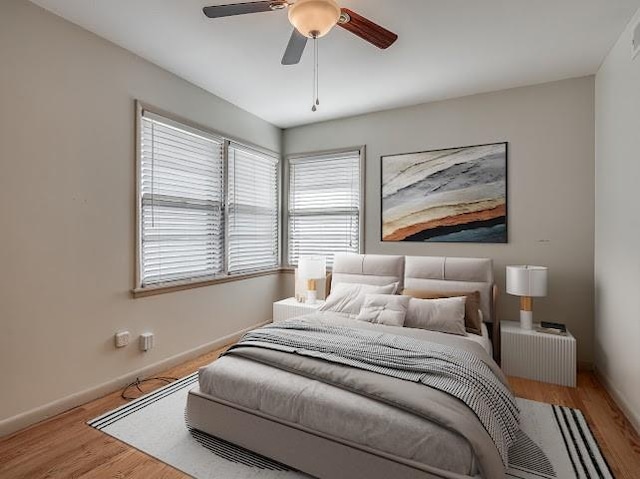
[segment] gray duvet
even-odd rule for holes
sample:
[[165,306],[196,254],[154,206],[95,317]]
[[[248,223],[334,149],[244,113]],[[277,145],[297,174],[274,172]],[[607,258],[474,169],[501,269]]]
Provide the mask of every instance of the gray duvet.
[[[284,411],[268,411],[283,419],[301,423],[308,422],[309,414],[304,415],[301,411],[311,408],[316,419],[323,418],[324,431],[346,439],[355,439],[345,436],[344,421],[340,421],[340,414],[333,418],[336,408],[330,404],[335,398],[328,395],[333,387],[333,396],[342,396],[353,405],[358,403],[353,398],[360,397],[363,417],[380,418],[380,407],[394,411],[394,422],[405,427],[385,428],[384,421],[371,424],[361,421],[369,431],[359,431],[360,442],[409,459],[418,459],[425,464],[457,474],[473,475],[477,466],[484,477],[497,478],[504,477],[504,467],[496,445],[476,414],[459,399],[437,389],[387,375],[257,345],[249,346],[240,344],[201,374],[200,388],[206,393],[242,404],[244,399],[229,392],[229,365],[234,361],[237,375],[243,374],[238,367],[275,368],[280,371],[279,384],[290,378],[299,395],[301,379],[309,378],[323,383],[326,387],[312,398],[301,394],[295,411],[300,417],[292,417]],[[435,342],[477,355],[493,371],[496,383],[500,386],[506,382],[500,370],[481,347],[464,339],[443,334],[405,328],[387,327],[358,322],[327,313],[320,313],[305,321],[318,324],[340,325],[363,330],[373,330]],[[245,406],[264,410],[264,404],[247,399]],[[376,435],[379,425],[390,434],[383,438]],[[285,404],[293,401],[290,395],[281,394]],[[403,443],[407,449],[406,454],[397,447]],[[405,434],[412,439],[407,444]],[[282,393],[287,388],[280,384]]]

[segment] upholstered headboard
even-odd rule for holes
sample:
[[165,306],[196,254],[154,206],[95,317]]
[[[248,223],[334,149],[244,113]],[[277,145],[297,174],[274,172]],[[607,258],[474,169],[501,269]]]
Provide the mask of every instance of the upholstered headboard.
[[330,292],[331,283],[344,282],[383,285],[395,282],[399,283],[399,292],[405,289],[458,292],[467,292],[479,291],[481,296],[481,308],[485,322],[494,322],[489,329],[493,347],[494,358],[500,365],[500,331],[499,322],[493,320],[496,316],[495,307],[495,299],[496,289],[494,284],[493,263],[491,259],[483,258],[433,257],[409,256],[362,255],[356,254],[337,254],[334,260],[333,271],[326,288]]
[[481,308],[485,322],[492,322],[494,317],[493,296],[494,279],[493,272],[493,263],[491,259],[481,258],[434,257],[405,256],[405,270],[404,285],[405,289],[438,291],[465,292],[479,291],[481,298]]
[[335,254],[331,283],[358,283],[376,285],[385,285],[395,282],[399,283],[398,291],[402,291],[404,276],[404,256],[367,255],[355,254]]

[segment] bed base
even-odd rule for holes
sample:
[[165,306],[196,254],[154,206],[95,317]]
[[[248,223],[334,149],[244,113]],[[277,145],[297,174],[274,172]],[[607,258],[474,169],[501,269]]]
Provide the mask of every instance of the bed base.
[[284,422],[258,412],[213,397],[202,393],[197,385],[189,392],[186,411],[187,424],[195,429],[237,445],[321,479],[471,479],[471,476],[465,476],[441,470],[346,441],[297,425]]

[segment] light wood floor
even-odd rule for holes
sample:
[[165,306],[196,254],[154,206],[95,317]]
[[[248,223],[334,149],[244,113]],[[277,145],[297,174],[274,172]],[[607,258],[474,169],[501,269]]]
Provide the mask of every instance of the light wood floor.
[[[119,479],[142,478],[184,478],[188,476],[88,426],[85,422],[124,403],[118,391],[107,396],[71,410],[44,422],[0,440],[0,478],[115,478]],[[640,439],[619,409],[592,373],[580,373],[577,389],[555,386],[517,378],[509,378],[517,396],[577,408],[583,411],[617,479],[636,479],[640,477]],[[217,350],[164,372],[165,376],[182,377],[215,360],[223,350]]]

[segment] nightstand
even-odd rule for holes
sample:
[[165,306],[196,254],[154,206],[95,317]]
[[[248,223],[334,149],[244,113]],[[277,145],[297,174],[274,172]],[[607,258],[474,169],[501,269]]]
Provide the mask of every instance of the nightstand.
[[283,300],[273,303],[273,322],[285,321],[292,318],[310,314],[318,310],[324,303],[324,301],[318,301],[312,304],[299,302],[294,298],[288,298]]
[[566,335],[560,335],[538,332],[534,330],[526,330],[521,328],[519,322],[511,321],[501,321],[501,342],[502,360],[501,367],[506,375],[524,378],[572,387],[576,386],[576,341],[569,331]]

